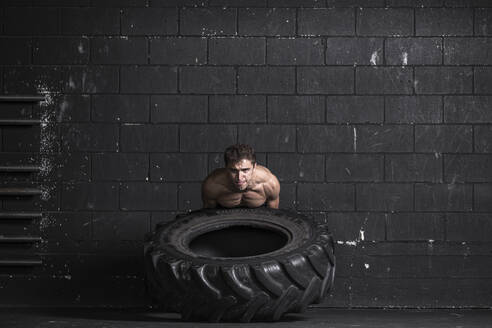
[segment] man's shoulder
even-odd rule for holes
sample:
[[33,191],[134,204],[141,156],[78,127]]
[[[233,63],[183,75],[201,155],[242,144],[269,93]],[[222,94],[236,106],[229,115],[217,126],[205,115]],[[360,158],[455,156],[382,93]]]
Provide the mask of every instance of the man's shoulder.
[[205,179],[202,184],[202,188],[205,190],[214,191],[218,189],[216,188],[224,185],[224,183],[225,169],[223,168],[218,168],[211,172]]
[[278,180],[276,176],[267,168],[263,166],[259,165],[258,164],[257,169],[259,169],[260,175],[260,182],[264,187],[265,190],[267,194],[274,194],[278,193],[280,189],[280,185]]

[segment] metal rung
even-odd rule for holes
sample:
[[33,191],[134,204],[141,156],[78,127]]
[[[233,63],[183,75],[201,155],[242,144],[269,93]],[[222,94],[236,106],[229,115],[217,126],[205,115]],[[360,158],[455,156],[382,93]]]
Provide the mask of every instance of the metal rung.
[[16,172],[39,172],[41,169],[41,167],[37,165],[14,165],[10,166],[0,166],[0,173],[11,172],[15,173]]
[[37,119],[0,119],[0,125],[15,126],[22,126],[39,125],[41,122],[41,120]]
[[0,98],[0,102],[36,102],[43,101],[46,99],[44,95],[1,95]]
[[3,266],[20,266],[24,267],[37,266],[42,265],[42,260],[28,259],[18,259],[14,260],[0,260],[0,267]]
[[0,243],[34,243],[42,241],[42,238],[40,237],[24,236],[7,236],[9,237],[4,236],[0,236]]
[[9,212],[0,212],[0,220],[4,219],[5,220],[28,220],[39,219],[42,217],[42,213],[29,213],[21,212],[23,213]]
[[17,187],[19,188],[0,188],[0,196],[30,196],[39,195],[43,192],[40,189],[36,188],[21,188]]

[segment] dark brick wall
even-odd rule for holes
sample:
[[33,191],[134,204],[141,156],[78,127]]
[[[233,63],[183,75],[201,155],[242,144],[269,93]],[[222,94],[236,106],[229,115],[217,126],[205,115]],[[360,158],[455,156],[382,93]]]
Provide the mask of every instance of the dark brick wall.
[[3,94],[46,94],[47,100],[40,104],[0,103],[0,118],[42,117],[41,127],[0,126],[0,165],[42,162],[40,174],[1,174],[2,185],[40,185],[43,194],[31,197],[0,197],[1,212],[42,210],[42,221],[0,221],[0,235],[40,235],[44,241],[34,244],[0,244],[0,255],[38,254],[44,264],[28,268],[0,267],[0,305],[88,305],[137,306],[147,304],[143,283],[142,242],[144,234],[152,230],[157,222],[171,220],[176,213],[201,207],[199,184],[209,171],[222,165],[221,152],[232,142],[250,143],[257,149],[260,163],[269,167],[281,180],[281,207],[299,210],[318,220],[330,223],[337,241],[338,266],[335,289],[323,306],[348,307],[491,307],[492,303],[492,53],[492,1],[482,0],[359,0],[349,1],[327,0],[202,0],[76,0],[0,1],[0,87]]

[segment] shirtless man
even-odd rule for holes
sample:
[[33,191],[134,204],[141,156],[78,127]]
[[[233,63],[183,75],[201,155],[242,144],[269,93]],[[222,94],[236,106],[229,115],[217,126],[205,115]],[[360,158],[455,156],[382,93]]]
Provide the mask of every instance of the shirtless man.
[[237,207],[259,207],[265,204],[271,208],[278,208],[279,202],[280,185],[278,179],[266,167],[256,164],[256,157],[252,148],[248,145],[239,144],[228,147],[224,154],[225,168],[216,169],[206,178],[202,184],[202,199],[204,208],[224,207],[228,208]]

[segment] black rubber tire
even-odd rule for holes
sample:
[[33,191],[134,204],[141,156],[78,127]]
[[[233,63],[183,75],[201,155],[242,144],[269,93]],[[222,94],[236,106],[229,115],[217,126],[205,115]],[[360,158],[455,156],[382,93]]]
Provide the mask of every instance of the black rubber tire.
[[[183,320],[216,322],[223,321],[235,321],[248,322],[252,320],[276,321],[286,312],[303,312],[309,304],[321,302],[332,287],[335,269],[334,241],[326,225],[317,225],[302,215],[293,212],[263,208],[257,209],[235,208],[237,209],[211,209],[196,211],[183,216],[178,216],[176,220],[167,224],[158,226],[155,232],[149,236],[145,246],[145,260],[148,291],[156,302],[167,311],[181,313]],[[189,241],[208,232],[238,226],[242,227],[246,226],[283,233],[287,238],[286,245],[269,253],[243,257],[215,257],[196,254],[190,248]]]

